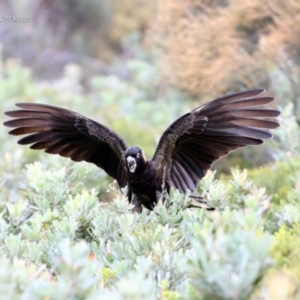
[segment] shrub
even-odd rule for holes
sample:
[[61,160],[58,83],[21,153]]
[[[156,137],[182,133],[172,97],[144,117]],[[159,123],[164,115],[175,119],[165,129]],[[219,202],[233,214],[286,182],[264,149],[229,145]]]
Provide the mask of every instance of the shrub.
[[157,13],[150,27],[148,38],[150,45],[155,47],[160,57],[160,64],[165,77],[171,83],[204,102],[226,93],[254,87],[265,87],[272,88],[281,104],[285,105],[291,100],[294,104],[297,116],[299,114],[299,48],[296,41],[299,30],[299,16],[300,8],[298,0],[294,0],[283,3],[279,0],[270,3],[258,1],[238,1],[234,0],[224,1],[211,1],[189,0],[183,1],[169,0],[164,2],[158,1]]
[[[39,162],[26,166],[22,186],[22,191],[16,200],[1,198],[1,209],[0,256],[7,273],[0,275],[3,279],[0,288],[2,292],[12,288],[12,279],[14,291],[10,291],[11,298],[22,297],[26,299],[39,299],[45,297],[52,299],[66,298],[73,299],[83,298],[94,299],[100,296],[118,299],[187,299],[247,299],[254,293],[260,293],[260,287],[270,276],[266,272],[272,266],[270,258],[273,257],[276,263],[273,268],[283,268],[294,274],[298,251],[293,250],[292,237],[298,229],[291,224],[291,231],[286,231],[284,223],[278,224],[279,231],[275,236],[275,245],[266,225],[270,216],[266,215],[271,199],[263,189],[257,189],[247,177],[247,172],[235,172],[231,182],[222,183],[215,180],[212,173],[204,179],[201,191],[209,203],[217,206],[219,210],[211,213],[198,209],[186,209],[190,202],[189,195],[184,196],[174,190],[166,200],[166,205],[159,203],[154,212],[132,213],[131,208],[123,194],[111,185],[110,192],[114,194],[115,201],[108,203],[98,199],[95,190],[85,188],[88,180],[86,169],[78,164],[71,168],[66,160],[61,159],[61,164],[48,169]],[[290,243],[282,243],[282,231]]]

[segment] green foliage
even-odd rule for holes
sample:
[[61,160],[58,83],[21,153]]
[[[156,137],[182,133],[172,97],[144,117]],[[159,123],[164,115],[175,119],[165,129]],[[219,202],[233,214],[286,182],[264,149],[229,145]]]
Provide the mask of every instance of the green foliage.
[[300,159],[296,157],[293,157],[286,161],[278,161],[273,163],[269,166],[265,166],[255,169],[249,171],[249,176],[258,186],[262,186],[266,188],[269,193],[276,194],[276,203],[280,203],[280,199],[286,199],[291,192],[292,192],[291,188],[295,187],[297,182],[297,178],[299,178]]
[[[280,229],[275,235],[275,241],[271,250],[271,254],[274,258],[276,262],[274,268],[277,270],[283,270],[293,279],[292,283],[299,286],[300,278],[300,270],[299,266],[300,256],[300,224],[297,220],[291,227],[283,225]],[[292,293],[295,299],[299,298],[300,294],[296,287]]]
[[[131,208],[121,191],[117,191],[113,184],[109,189],[116,199],[112,202],[106,204],[97,198],[97,193],[92,189],[85,189],[87,178],[86,168],[75,165],[70,167],[66,160],[61,160],[61,164],[48,169],[40,163],[27,165],[24,174],[21,196],[17,201],[1,200],[0,256],[7,269],[7,277],[2,282],[2,292],[11,287],[10,278],[14,279],[15,292],[10,292],[11,297],[22,297],[26,299],[41,299],[45,297],[52,299],[96,299],[100,297],[118,299],[247,299],[257,289],[269,266],[270,258],[268,251],[272,244],[271,234],[264,230],[265,218],[265,202],[270,200],[263,190],[259,190],[247,178],[247,172],[235,172],[231,182],[224,183],[218,182],[211,173],[203,182],[202,191],[209,202],[219,205],[220,210],[212,213],[197,209],[187,209],[190,203],[189,192],[185,196],[174,190],[164,204],[160,202],[152,213],[145,211],[141,214],[132,213]],[[286,250],[282,248],[281,253],[285,254]],[[223,201],[216,201],[220,196]]]
[[[296,221],[290,229],[286,226],[282,226],[279,231],[275,235],[275,242],[272,249],[273,254],[277,261],[278,265],[282,266],[295,267],[295,260],[294,262],[289,259],[289,256],[292,254],[296,259],[300,254],[300,238],[299,240],[300,234],[300,223]],[[278,251],[278,248],[282,250]],[[300,272],[298,275],[300,276]]]
[[[196,228],[196,239],[193,239],[193,243],[194,255],[191,259],[192,299],[248,299],[253,291],[254,286],[258,284],[267,268],[268,249],[271,243],[271,239],[269,235],[256,236],[254,232],[238,228],[225,234],[224,228],[216,228],[210,223],[205,223],[204,226]],[[214,249],[210,253],[206,249]]]
[[277,159],[285,160],[289,161],[293,157],[299,156],[300,146],[300,127],[299,118],[297,118],[297,114],[293,103],[289,103],[281,109],[281,114],[278,120],[281,126],[279,127],[273,132],[275,136],[276,142],[273,143],[273,148],[276,149],[276,153]]
[[272,194],[271,209],[267,212],[268,220],[266,225],[268,229],[273,232],[277,231],[281,225],[285,225],[289,227],[293,226],[295,221],[299,221],[300,209],[299,205],[300,193],[300,174],[299,170],[300,166],[300,161],[299,157],[293,157],[286,161],[278,161],[270,166],[266,167],[262,167],[258,169],[249,170],[249,176],[257,186],[264,186],[268,194]]

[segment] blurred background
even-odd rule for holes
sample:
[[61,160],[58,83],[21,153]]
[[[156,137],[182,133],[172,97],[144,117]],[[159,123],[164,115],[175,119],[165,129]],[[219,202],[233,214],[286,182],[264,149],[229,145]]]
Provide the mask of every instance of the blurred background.
[[[3,0],[0,4],[0,106],[2,119],[4,111],[14,109],[15,102],[41,102],[69,108],[104,123],[122,135],[129,145],[138,145],[145,149],[146,155],[151,158],[159,138],[164,130],[173,120],[189,110],[224,94],[254,88],[265,88],[268,94],[276,97],[277,101],[273,106],[279,106],[282,111],[280,128],[274,132],[275,138],[262,146],[242,149],[217,162],[218,175],[229,173],[231,167],[248,168],[253,169],[253,178],[257,177],[255,168],[273,164],[277,161],[288,161],[299,154],[300,144],[299,128],[300,116],[300,1],[262,0],[155,0],[151,1],[137,0],[62,0]],[[47,165],[55,164],[55,158],[17,145],[16,138],[7,135],[7,129],[2,126],[0,130],[2,179],[10,194],[14,193],[25,164],[40,159]],[[93,175],[100,189],[110,181],[95,167]],[[264,177],[264,186],[267,177],[275,186],[274,172],[268,169]]]

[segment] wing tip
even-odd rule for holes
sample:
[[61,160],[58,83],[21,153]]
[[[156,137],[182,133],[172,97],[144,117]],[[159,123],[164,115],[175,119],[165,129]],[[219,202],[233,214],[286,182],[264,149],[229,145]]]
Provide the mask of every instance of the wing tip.
[[10,128],[12,127],[16,127],[12,124],[13,123],[11,122],[16,120],[10,120],[3,122],[3,125]]
[[8,134],[15,136],[19,135],[21,134],[16,133],[18,128],[16,128],[14,129],[9,131]]
[[279,127],[280,125],[280,123],[275,121],[272,121],[274,127],[270,128],[273,129],[275,129]]
[[251,89],[238,92],[230,93],[224,96],[224,98],[230,98],[234,96],[239,96],[246,95],[240,99],[248,98],[252,98],[262,94],[265,93],[266,89],[261,88],[257,88],[255,89]]
[[21,102],[19,103],[15,103],[15,107],[16,106],[20,108],[26,109],[26,107],[29,107],[27,106],[32,104],[30,103]]
[[[20,110],[12,110],[4,112],[4,116],[5,115],[12,118],[18,118],[15,116],[15,112],[20,112]],[[28,104],[29,105],[31,104],[29,103],[15,103],[15,107],[16,106],[18,107],[26,110]],[[4,124],[7,122],[2,123],[6,126],[8,126]]]

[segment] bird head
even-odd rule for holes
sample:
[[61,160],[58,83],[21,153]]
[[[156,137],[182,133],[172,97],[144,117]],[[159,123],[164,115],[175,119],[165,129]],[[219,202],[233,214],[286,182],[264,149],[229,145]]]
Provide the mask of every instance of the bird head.
[[146,166],[147,160],[142,150],[138,147],[134,146],[129,148],[125,151],[125,156],[127,167],[130,173],[138,173],[144,170],[145,166]]

